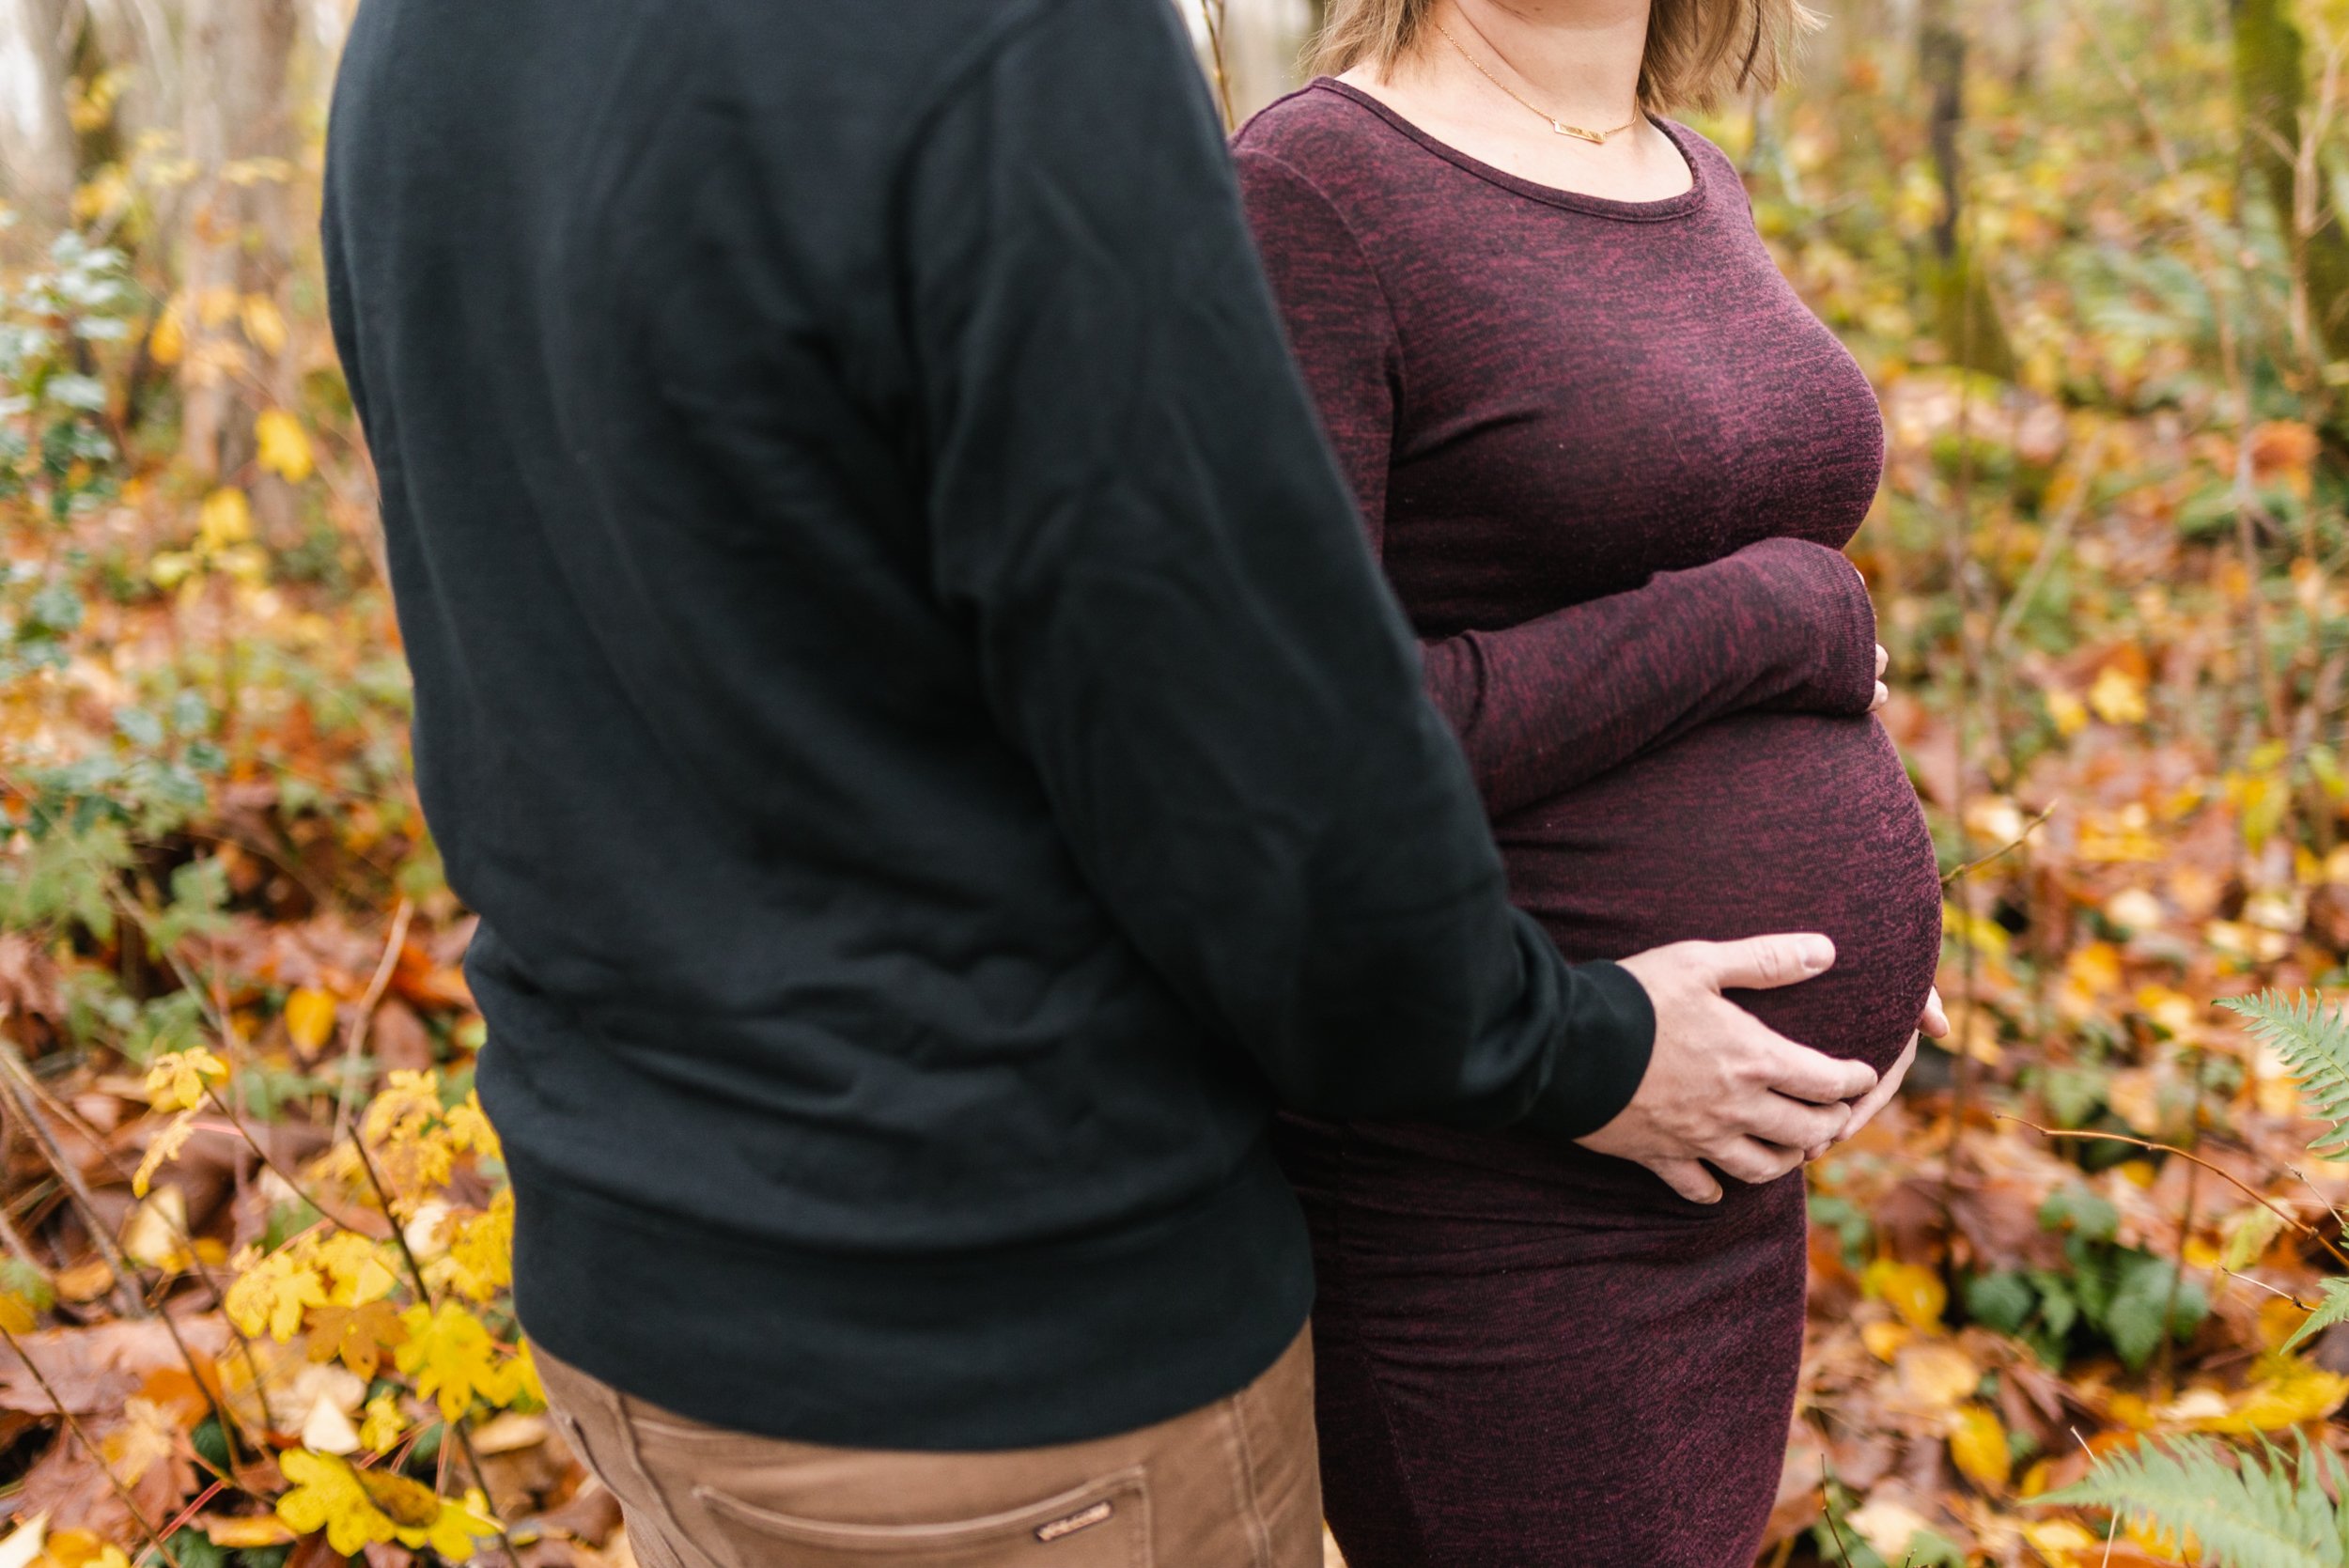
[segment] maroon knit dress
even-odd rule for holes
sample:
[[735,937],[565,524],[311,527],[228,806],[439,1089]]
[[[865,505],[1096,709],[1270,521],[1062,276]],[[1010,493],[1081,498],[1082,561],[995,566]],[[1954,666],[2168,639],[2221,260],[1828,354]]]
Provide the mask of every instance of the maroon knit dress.
[[[1939,954],[1939,882],[1921,811],[1890,738],[1870,717],[1874,620],[1859,576],[1841,555],[1881,476],[1880,415],[1862,372],[1774,270],[1732,164],[1695,132],[1667,125],[1696,177],[1684,195],[1634,204],[1561,192],[1517,179],[1437,142],[1365,94],[1325,79],[1265,110],[1237,140],[1243,189],[1295,346],[1392,582],[1423,639],[1428,689],[1459,735],[1494,819],[1515,895],[1572,959],[1614,958],[1673,940],[1818,929],[1837,941],[1838,966],[1813,982],[1736,999],[1794,1039],[1884,1067],[1916,1024]],[[1319,1407],[1328,1515],[1353,1568],[1747,1568],[1779,1480],[1801,1346],[1806,1222],[1799,1173],[1696,1206],[1637,1165],[1511,1133],[1286,1121],[1281,1138],[1316,1239]]]

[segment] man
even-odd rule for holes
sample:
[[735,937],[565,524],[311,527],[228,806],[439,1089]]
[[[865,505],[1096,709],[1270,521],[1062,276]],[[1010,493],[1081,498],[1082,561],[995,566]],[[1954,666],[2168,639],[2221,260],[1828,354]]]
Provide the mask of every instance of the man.
[[376,457],[402,631],[416,677],[416,767],[453,886],[483,916],[469,969],[492,1032],[479,1073],[517,1191],[517,1301],[566,1430],[629,1509],[635,1550],[653,1568],[774,1562],[1318,1562],[1305,1318],[1313,1287],[1297,1208],[1265,1149],[1269,1108],[1514,1123],[1649,1163],[1693,1196],[1781,1172],[1846,1129],[1875,1076],[1773,1037],[1718,990],[1797,981],[1832,962],[1825,939],[1763,939],[1573,969],[1508,901],[1483,817],[1288,363],[1180,24],[1164,0],[366,0],[348,46],[331,134],[325,241],[337,342]]

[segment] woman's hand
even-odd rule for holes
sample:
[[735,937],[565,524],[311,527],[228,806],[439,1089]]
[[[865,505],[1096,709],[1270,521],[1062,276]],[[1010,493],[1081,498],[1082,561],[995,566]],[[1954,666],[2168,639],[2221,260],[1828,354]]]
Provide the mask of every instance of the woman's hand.
[[[1889,653],[1881,644],[1876,644],[1875,651],[1875,681],[1873,699],[1869,710],[1871,714],[1882,708],[1889,700],[1889,689],[1883,677],[1889,666]],[[1933,1005],[1938,1006],[1937,996]]]
[[1806,1152],[1806,1158],[1815,1161],[1836,1145],[1856,1136],[1897,1092],[1916,1056],[1921,1036],[1943,1039],[1950,1033],[1951,1026],[1937,988],[1931,990],[1918,1026],[1899,1059],[1885,1071],[1875,1087],[1851,1104],[1851,1117],[1841,1135]]

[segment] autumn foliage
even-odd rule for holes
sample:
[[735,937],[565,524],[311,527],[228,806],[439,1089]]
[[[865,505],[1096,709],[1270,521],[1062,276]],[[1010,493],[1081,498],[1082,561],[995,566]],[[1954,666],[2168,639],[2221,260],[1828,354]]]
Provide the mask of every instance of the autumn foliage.
[[[1812,1169],[1811,1344],[1766,1562],[2055,1564],[2349,1560],[2332,1492],[2349,1389],[2349,1148],[2326,1132],[2349,1111],[2349,1077],[2326,1078],[2324,1015],[2289,1000],[2348,986],[2349,363],[2334,257],[2349,151],[2340,111],[2349,18],[2333,1],[1978,7],[1927,22],[1966,35],[1955,130],[1940,137],[1897,8],[1857,5],[1816,48],[1803,83],[1703,122],[1742,165],[1765,238],[1879,387],[1890,442],[1885,488],[1854,552],[1875,589],[1896,695],[1885,716],[1925,801],[1949,880],[1943,989],[1957,1027],[1876,1126]],[[616,1514],[552,1432],[508,1296],[511,1199],[470,1078],[485,1033],[460,973],[469,919],[445,887],[406,770],[406,691],[360,439],[325,335],[313,247],[317,122],[291,155],[208,161],[118,121],[126,87],[93,46],[65,84],[84,161],[71,211],[0,229],[0,1422],[1,1568],[315,1568],[343,1556],[397,1568],[417,1557],[597,1568],[629,1559]],[[2286,1527],[2230,1534],[2269,1476]],[[2191,1529],[2132,1498],[2191,1494],[2210,1503]],[[241,250],[238,237],[281,210],[302,221]],[[283,268],[214,265],[278,246]]]

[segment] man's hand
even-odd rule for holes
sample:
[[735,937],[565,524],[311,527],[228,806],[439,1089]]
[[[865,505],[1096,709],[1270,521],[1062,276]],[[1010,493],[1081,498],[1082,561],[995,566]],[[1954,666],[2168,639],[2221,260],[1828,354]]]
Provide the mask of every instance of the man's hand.
[[1799,983],[1825,971],[1835,961],[1832,942],[1822,935],[1771,935],[1725,943],[1682,942],[1652,950],[1622,961],[1647,990],[1657,1021],[1650,1063],[1631,1102],[1612,1121],[1579,1141],[1583,1146],[1645,1165],[1684,1197],[1703,1204],[1719,1201],[1722,1188],[1700,1160],[1750,1184],[1771,1180],[1800,1165],[1807,1151],[1839,1139],[1852,1120],[1851,1104],[1878,1086],[1877,1075],[1863,1063],[1830,1057],[1781,1037],[1720,994],[1724,988],[1773,988]]
[[1883,677],[1889,666],[1889,653],[1881,644],[1875,645],[1875,683],[1869,710],[1872,714],[1883,708],[1889,700],[1889,689]]

